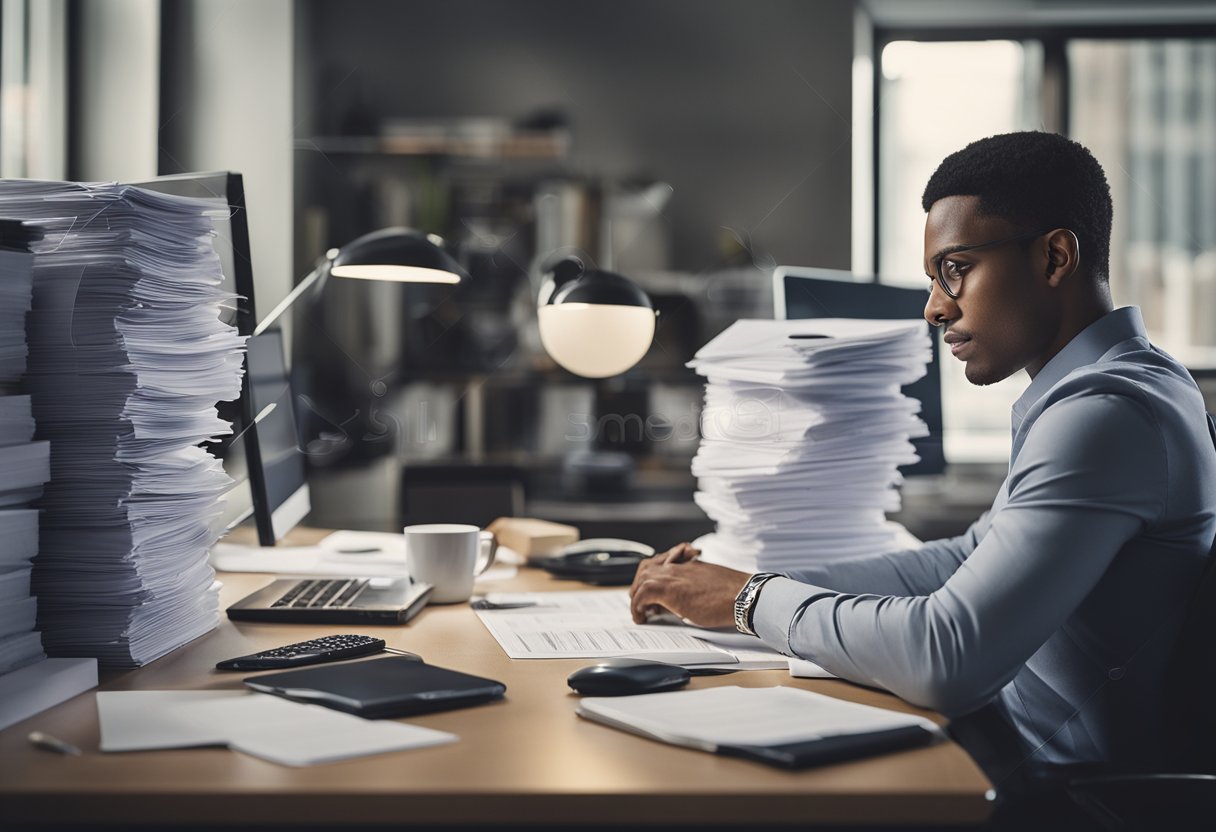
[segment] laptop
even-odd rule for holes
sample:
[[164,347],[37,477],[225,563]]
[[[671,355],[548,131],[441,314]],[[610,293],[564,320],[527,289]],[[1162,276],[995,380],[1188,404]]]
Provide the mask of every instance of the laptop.
[[293,623],[383,624],[405,624],[425,606],[433,586],[404,577],[342,577],[338,578],[286,578],[276,580],[264,588],[243,598],[228,608],[227,613],[230,620]]

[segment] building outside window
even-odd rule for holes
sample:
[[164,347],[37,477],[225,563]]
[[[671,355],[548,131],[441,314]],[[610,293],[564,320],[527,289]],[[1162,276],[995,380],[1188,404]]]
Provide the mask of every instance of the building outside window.
[[[1039,127],[1038,73],[1042,58],[1037,44],[1007,40],[928,42],[892,41],[882,49],[879,100],[879,273],[883,281],[921,287],[928,286],[923,267],[923,235],[925,215],[920,203],[924,186],[941,160],[970,142],[994,134]],[[962,362],[948,359],[941,361],[945,456],[951,463],[1007,459],[1010,445],[1009,408],[1028,384],[1023,373],[982,389],[966,381]]]
[[[1115,207],[1111,249],[1111,289],[1116,306],[1140,305],[1152,340],[1195,370],[1216,369],[1216,37],[1152,38],[1033,37],[939,40],[940,32],[919,40],[904,35],[897,40],[879,41],[877,176],[877,259],[881,281],[911,285],[926,285],[922,264],[924,215],[919,198],[929,175],[944,157],[973,140],[998,133],[1055,126],[1089,148],[1106,170]],[[946,456],[950,462],[981,462],[1007,459],[1010,443],[1009,408],[1029,383],[1024,373],[983,389],[966,382],[960,362],[942,361]]]
[[1077,39],[1067,46],[1071,82],[1069,134],[1092,149],[1108,174],[1115,206],[1111,252],[1111,289],[1117,303],[1140,305],[1152,340],[1194,369],[1216,367],[1216,39],[1110,41]]

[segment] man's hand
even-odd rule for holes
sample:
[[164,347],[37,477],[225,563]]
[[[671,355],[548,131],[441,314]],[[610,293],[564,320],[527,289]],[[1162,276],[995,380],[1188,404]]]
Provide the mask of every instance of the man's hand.
[[696,559],[700,552],[688,543],[681,543],[666,552],[643,561],[639,567],[630,590],[632,616],[635,623],[645,623],[649,615],[669,611],[700,626],[710,627],[733,626],[734,600],[749,578],[749,574],[701,562]]

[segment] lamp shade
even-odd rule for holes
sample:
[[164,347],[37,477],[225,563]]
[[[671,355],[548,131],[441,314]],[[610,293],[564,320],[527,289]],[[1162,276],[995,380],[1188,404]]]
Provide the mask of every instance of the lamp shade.
[[642,359],[650,347],[655,331],[656,315],[649,298],[636,284],[621,275],[602,270],[586,269],[578,258],[567,258],[554,265],[550,272],[557,285],[549,300],[537,309],[542,345],[555,361],[570,372],[589,378],[604,378],[625,372]]
[[326,276],[393,282],[456,284],[468,280],[468,273],[442,249],[442,238],[406,228],[387,228],[361,236],[339,249],[331,249],[308,276],[299,282],[255,328],[253,334],[258,336],[278,320],[298,299],[315,286],[323,285]]
[[403,228],[388,228],[367,234],[352,241],[335,252],[330,259],[330,272],[334,277],[402,282],[456,284],[468,279],[468,274],[455,260],[442,249],[440,238],[415,230]]

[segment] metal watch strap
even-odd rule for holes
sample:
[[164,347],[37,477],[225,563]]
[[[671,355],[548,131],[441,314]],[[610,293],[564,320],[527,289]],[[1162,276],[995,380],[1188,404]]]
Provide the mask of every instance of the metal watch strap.
[[736,597],[734,607],[734,623],[737,630],[742,633],[753,636],[757,635],[753,627],[753,619],[755,603],[763,586],[769,579],[781,576],[776,573],[763,572],[752,575],[745,584]]

